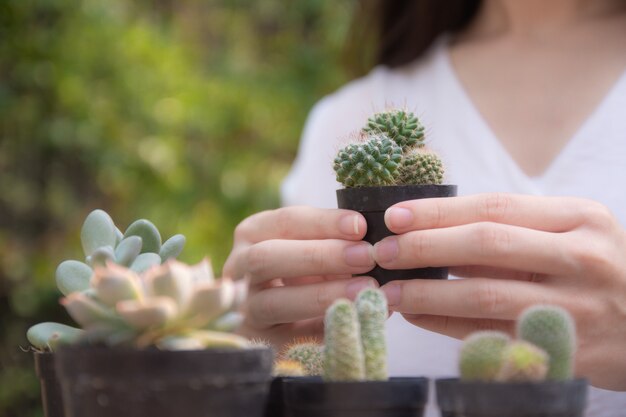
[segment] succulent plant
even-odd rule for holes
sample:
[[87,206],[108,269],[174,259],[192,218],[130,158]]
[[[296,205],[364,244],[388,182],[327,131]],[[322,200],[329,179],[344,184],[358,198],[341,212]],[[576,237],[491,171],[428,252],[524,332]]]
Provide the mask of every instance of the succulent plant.
[[356,308],[351,301],[342,298],[335,301],[326,311],[325,320],[324,378],[330,381],[360,381],[365,379],[365,364],[359,324]]
[[361,291],[356,298],[355,303],[361,330],[361,340],[363,348],[365,365],[365,380],[387,380],[388,376],[386,355],[387,356],[385,336],[385,322],[388,316],[387,300],[383,292],[377,289],[372,288],[368,288]]
[[545,305],[538,305],[529,308],[522,313],[517,324],[517,334],[519,338],[529,342],[543,349],[550,356],[549,369],[547,375],[547,379],[563,380],[572,378],[574,356],[576,345],[576,339],[575,326],[572,318],[568,312],[561,307]]
[[303,368],[306,375],[313,376],[322,375],[324,371],[324,364],[323,351],[324,347],[315,340],[304,339],[302,340],[297,340],[286,346],[281,356],[285,361],[294,361],[300,364]]
[[[141,219],[134,222],[122,233],[115,225],[112,219],[105,211],[98,209],[93,211],[86,217],[81,230],[81,242],[85,257],[85,262],[74,260],[63,261],[57,267],[55,275],[57,287],[64,296],[76,292],[90,292],[90,280],[94,274],[94,268],[110,262],[129,267],[136,272],[142,272],[153,266],[177,257],[181,252],[185,243],[185,237],[179,234],[173,236],[165,242],[161,244],[161,233],[149,220]],[[79,329],[55,323],[47,322],[34,325],[27,333],[27,338],[35,349],[44,350],[53,350],[55,346],[68,343],[80,333]]]
[[388,314],[387,301],[383,292],[378,289],[369,288],[361,291],[357,296],[354,303],[346,299],[338,299],[326,310],[325,325],[324,378],[331,381],[388,380],[385,343],[384,324]]
[[301,376],[306,376],[308,375],[305,369],[300,362],[294,360],[280,359],[274,363],[273,372],[274,376],[292,377]]
[[424,128],[414,114],[405,110],[393,109],[388,111],[376,114],[369,118],[367,124],[362,130],[358,142],[349,144],[339,151],[334,161],[333,167],[336,173],[336,179],[346,187],[424,184],[442,184],[444,170],[440,159],[434,153],[421,151],[424,146]]
[[413,113],[400,109],[391,109],[391,110],[374,114],[374,115],[368,118],[367,125],[363,128],[363,132],[376,134],[381,133],[385,134],[403,148],[403,152],[413,147],[422,147],[424,139],[424,127]]
[[494,380],[498,374],[503,362],[503,354],[510,341],[510,337],[506,334],[502,332],[492,331],[480,331],[472,334],[465,339],[461,348],[459,364],[461,378],[465,380]]
[[209,347],[245,347],[249,345],[248,339],[229,333],[241,320],[235,310],[245,298],[246,284],[241,281],[235,282],[227,278],[215,280],[209,262],[205,260],[199,264],[191,267],[174,260],[170,260],[162,265],[157,265],[141,273],[110,262],[105,266],[96,266],[89,292],[75,292],[60,300],[70,315],[85,330],[79,341],[112,346],[125,345],[143,348],[150,346],[171,350],[201,349]]
[[415,148],[408,151],[403,158],[397,174],[397,182],[403,184],[442,184],[444,176],[444,168],[440,159],[436,154]]
[[528,342],[522,341],[513,341],[505,349],[503,353],[501,366],[495,378],[496,381],[540,381],[544,380],[547,374],[549,362],[549,357],[545,351]]
[[402,159],[402,149],[393,141],[383,134],[368,136],[366,141],[349,145],[339,151],[334,161],[334,168],[337,180],[348,187],[372,185],[389,185],[395,182],[395,174]]

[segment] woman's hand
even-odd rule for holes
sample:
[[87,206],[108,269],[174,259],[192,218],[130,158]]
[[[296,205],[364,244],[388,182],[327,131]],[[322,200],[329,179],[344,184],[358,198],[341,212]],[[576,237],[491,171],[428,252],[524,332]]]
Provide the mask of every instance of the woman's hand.
[[386,238],[374,246],[374,257],[381,267],[392,269],[432,266],[450,266],[452,274],[472,279],[442,281],[430,280],[393,281],[384,286],[391,310],[402,313],[407,320],[417,326],[461,339],[474,330],[493,329],[514,333],[514,321],[523,309],[537,303],[557,304],[569,310],[576,322],[578,331],[577,373],[588,377],[595,386],[626,391],[626,233],[606,207],[590,200],[561,197],[542,197],[506,194],[486,194],[465,197],[416,200],[400,203],[387,210],[385,218],[387,225],[397,236]]
[[279,347],[298,337],[321,337],[323,333],[323,316],[327,307],[338,297],[353,298],[363,288],[377,285],[376,281],[368,277],[351,278],[351,274],[365,273],[374,267],[371,244],[361,241],[366,231],[366,221],[359,213],[347,210],[336,210],[307,207],[287,207],[256,214],[244,220],[235,230],[233,249],[224,267],[224,275],[236,278],[248,277],[251,281],[245,321],[240,332],[249,337],[264,339]]

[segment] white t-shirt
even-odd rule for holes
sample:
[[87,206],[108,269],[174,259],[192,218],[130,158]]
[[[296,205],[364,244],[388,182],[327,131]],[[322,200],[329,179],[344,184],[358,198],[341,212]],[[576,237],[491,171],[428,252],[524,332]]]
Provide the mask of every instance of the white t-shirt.
[[[437,42],[424,57],[412,64],[399,69],[377,67],[368,75],[350,83],[318,103],[310,114],[304,130],[297,158],[282,187],[283,204],[336,208],[335,190],[339,188],[332,169],[334,155],[352,133],[359,130],[373,112],[383,110],[387,105],[404,106],[416,113],[426,127],[427,145],[439,154],[446,167],[446,183],[458,184],[459,195],[498,191],[540,195],[564,195],[591,198],[609,207],[622,224],[626,226],[626,72],[619,80],[543,174],[536,177],[528,177],[517,165],[498,140],[469,98],[453,70],[445,42]],[[408,323],[397,313],[388,320],[387,331],[390,370],[393,375],[425,375],[432,378],[455,375],[460,341],[418,328]],[[626,415],[626,394],[592,389],[588,417],[616,417]],[[431,405],[428,416],[438,416]]]

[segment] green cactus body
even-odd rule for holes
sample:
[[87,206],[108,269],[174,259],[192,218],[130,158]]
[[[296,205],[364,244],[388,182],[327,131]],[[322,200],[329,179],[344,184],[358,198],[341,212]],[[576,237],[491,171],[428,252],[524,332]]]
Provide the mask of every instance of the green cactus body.
[[397,180],[398,184],[403,184],[407,185],[414,184],[442,184],[444,175],[444,167],[439,157],[433,153],[424,152],[418,149],[411,149],[404,157],[397,173]]
[[372,135],[365,143],[351,144],[340,150],[334,161],[334,168],[337,180],[347,187],[391,185],[395,183],[395,174],[402,159],[402,149],[395,142],[384,135]]
[[495,379],[501,367],[503,360],[503,353],[510,341],[509,336],[503,332],[489,331],[481,331],[472,334],[464,340],[463,345],[461,349],[459,362],[461,378],[465,380],[485,380],[490,381]]
[[575,326],[573,320],[568,312],[560,307],[539,305],[531,307],[523,312],[517,322],[517,332],[518,338],[529,342],[544,350],[550,357],[547,379],[564,380],[572,378],[573,372],[573,361],[576,344]]
[[396,142],[405,151],[412,147],[422,147],[424,140],[424,127],[413,113],[403,110],[396,109],[375,114],[368,119],[367,124],[363,131],[370,134],[383,133]]
[[360,334],[360,327],[355,306],[348,299],[338,299],[326,311],[325,320],[324,379],[331,381],[360,381],[365,379],[364,357]]
[[543,381],[548,373],[549,357],[545,351],[528,342],[522,341],[516,341],[509,344],[504,351],[502,365],[496,377],[497,381],[509,382],[518,381]]
[[324,371],[324,367],[323,346],[313,341],[303,341],[289,344],[282,355],[285,360],[297,362],[301,364],[306,374],[310,376],[315,376],[322,375]]
[[367,380],[387,380],[388,376],[386,356],[385,324],[388,314],[387,301],[385,295],[381,290],[373,288],[368,288],[361,291],[356,298],[355,303],[360,324],[361,334],[361,339],[363,348],[365,364],[365,376]]

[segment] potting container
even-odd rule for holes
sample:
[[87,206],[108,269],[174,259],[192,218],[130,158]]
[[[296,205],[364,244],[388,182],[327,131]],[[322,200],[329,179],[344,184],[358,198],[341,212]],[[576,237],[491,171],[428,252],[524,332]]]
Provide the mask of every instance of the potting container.
[[269,392],[267,399],[265,408],[264,417],[285,417],[284,390],[284,381],[290,377],[280,377],[274,377],[271,382]]
[[55,354],[51,352],[34,352],[34,358],[35,370],[40,382],[42,403],[44,414],[45,417],[64,417],[64,413],[61,386],[58,379],[55,364]]
[[[337,190],[336,194],[339,208],[357,211],[365,217],[367,224],[367,232],[363,240],[373,244],[393,234],[385,225],[384,216],[386,209],[395,204],[404,201],[417,199],[443,197],[452,197],[457,195],[457,185],[405,185],[400,186],[356,187]],[[414,269],[388,270],[377,266],[372,270],[362,275],[372,276],[382,285],[393,280],[401,280],[421,278],[430,279],[448,279],[448,267],[430,267]]]
[[271,349],[229,350],[163,351],[155,349],[143,350],[97,347],[70,347],[59,350],[57,367],[62,385],[67,417],[207,417],[262,417],[269,385],[273,356]]
[[581,379],[562,381],[523,382],[498,382],[464,381],[456,379],[441,379],[436,381],[436,390],[437,402],[443,417],[583,417],[587,401],[587,380]]
[[332,382],[324,381],[319,377],[301,377],[297,378],[289,378],[284,381],[285,417],[422,417],[427,402],[428,394],[428,380],[424,378],[399,377],[384,381],[342,382]]

